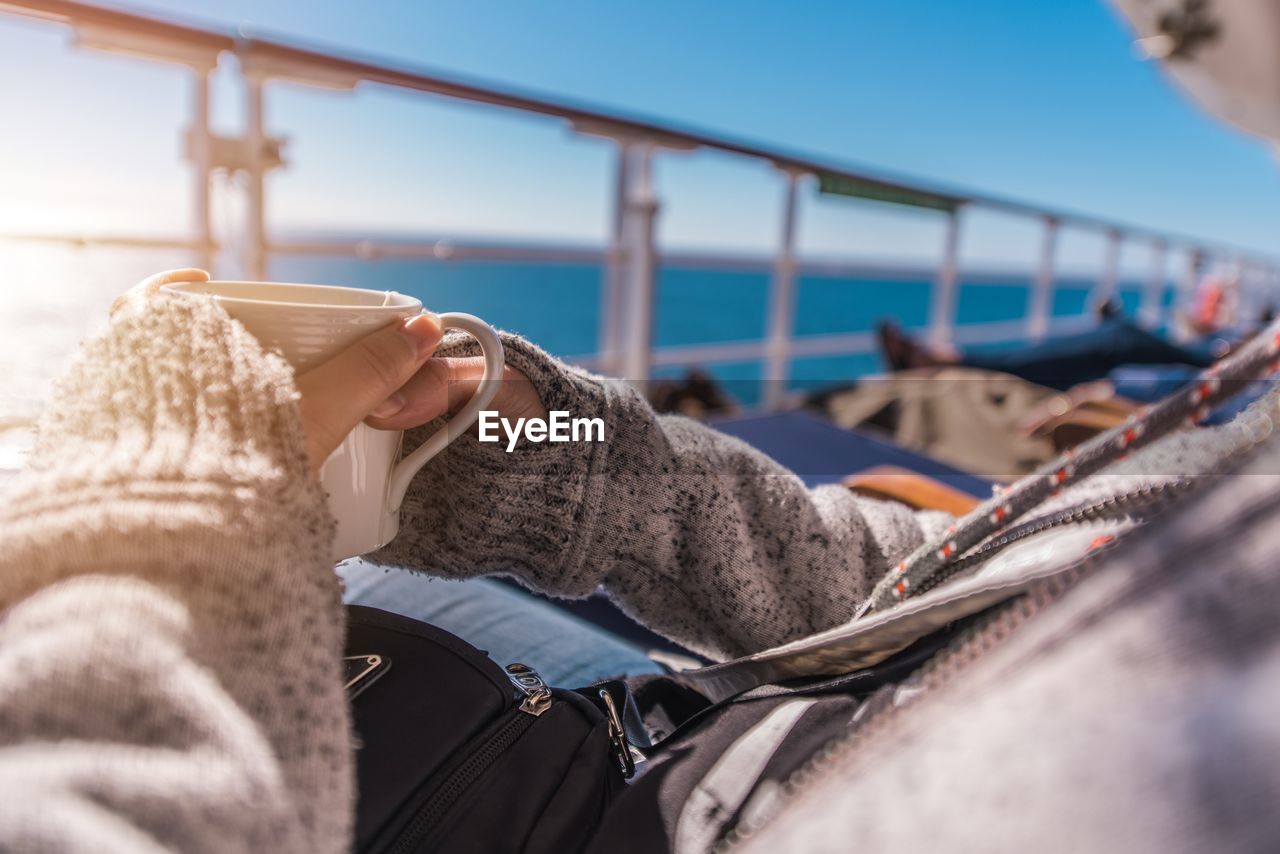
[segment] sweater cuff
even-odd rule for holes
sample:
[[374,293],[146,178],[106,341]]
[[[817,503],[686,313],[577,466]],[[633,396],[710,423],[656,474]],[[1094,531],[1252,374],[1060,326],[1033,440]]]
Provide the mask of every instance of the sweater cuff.
[[36,440],[25,467],[8,491],[5,516],[25,515],[65,507],[105,489],[179,497],[186,492],[230,491],[245,497],[296,502],[322,511],[325,497],[310,472],[291,368],[279,356],[264,352],[258,341],[213,300],[163,295],[117,310],[107,329],[86,343],[58,387],[38,426]]
[[[505,435],[498,443],[480,443],[474,431],[468,431],[424,467],[412,483],[403,504],[400,533],[392,543],[370,557],[378,563],[408,567],[457,578],[505,572],[544,592],[567,597],[587,597],[599,583],[598,570],[583,565],[584,543],[589,542],[603,501],[604,478],[600,476],[615,427],[612,383],[562,363],[522,337],[500,332],[507,364],[525,375],[535,386],[547,411],[566,411],[574,418],[602,418],[606,441],[589,441],[532,443],[522,440],[508,453]],[[479,346],[468,336],[450,333],[437,351],[438,356],[458,357],[479,355]],[[406,432],[403,452],[407,455],[443,425],[438,421]]]

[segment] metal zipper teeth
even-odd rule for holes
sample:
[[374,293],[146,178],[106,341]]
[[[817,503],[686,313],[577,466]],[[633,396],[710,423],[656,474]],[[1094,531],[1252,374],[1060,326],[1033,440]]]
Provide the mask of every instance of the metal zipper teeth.
[[995,552],[1026,538],[1060,526],[1128,516],[1140,522],[1192,485],[1191,481],[1181,480],[1144,486],[1129,492],[1075,505],[1013,527],[979,545],[949,566],[946,571],[930,579],[912,593],[920,595],[961,574],[993,556]]
[[449,775],[432,794],[427,802],[398,836],[388,850],[388,854],[409,854],[418,850],[424,841],[467,789],[509,748],[536,722],[537,716],[515,709],[511,719]]
[[718,854],[732,851],[761,829],[782,810],[784,805],[810,786],[833,762],[886,732],[915,696],[937,690],[945,685],[963,668],[1001,642],[1018,627],[1060,596],[1095,565],[1096,552],[1075,568],[1049,579],[1026,594],[1000,607],[997,611],[964,632],[945,650],[928,661],[912,676],[900,683],[880,687],[863,705],[850,729],[834,737],[787,777],[782,785],[778,801],[755,821],[745,821],[732,828],[712,850]]

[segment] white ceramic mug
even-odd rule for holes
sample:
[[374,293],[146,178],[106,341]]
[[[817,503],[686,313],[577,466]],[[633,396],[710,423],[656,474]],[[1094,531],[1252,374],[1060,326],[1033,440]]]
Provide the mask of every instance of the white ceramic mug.
[[[439,314],[443,327],[463,330],[478,340],[485,358],[483,378],[471,400],[411,454],[400,461],[403,432],[378,430],[359,423],[326,461],[320,473],[337,525],[335,561],[367,553],[389,543],[399,528],[399,509],[411,480],[424,464],[470,427],[497,393],[503,370],[503,348],[497,334],[479,318],[461,313]],[[424,310],[419,300],[396,292],[304,284],[211,281],[168,284],[160,289],[173,295],[213,297],[268,349],[277,351],[300,373],[339,353],[359,339],[393,322],[415,316]]]

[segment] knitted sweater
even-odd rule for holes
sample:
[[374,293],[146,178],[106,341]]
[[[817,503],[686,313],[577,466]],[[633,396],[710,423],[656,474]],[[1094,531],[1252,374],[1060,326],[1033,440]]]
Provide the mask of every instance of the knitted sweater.
[[[211,302],[163,299],[121,310],[103,334],[89,342],[55,395],[26,468],[6,494],[0,522],[0,850],[338,851],[348,845],[353,809],[351,737],[339,671],[343,634],[339,584],[328,558],[333,528],[322,493],[308,472],[291,371]],[[464,436],[421,474],[404,504],[400,536],[375,558],[399,566],[456,576],[502,571],[554,596],[584,596],[602,583],[628,612],[655,629],[713,656],[736,656],[846,620],[881,572],[945,520],[830,488],[807,491],[798,479],[742,443],[681,418],[657,417],[634,391],[566,367],[520,339],[507,336],[508,360],[534,381],[548,409],[604,418],[606,442],[524,446],[511,453]],[[444,350],[465,353],[468,344],[451,338]],[[435,427],[409,433],[410,449]]]

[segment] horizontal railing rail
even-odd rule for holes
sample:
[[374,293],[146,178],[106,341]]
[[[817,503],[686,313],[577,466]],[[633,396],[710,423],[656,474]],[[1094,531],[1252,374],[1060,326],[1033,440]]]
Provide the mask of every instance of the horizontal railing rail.
[[[419,239],[362,239],[274,240],[265,244],[270,255],[358,258],[364,260],[415,259],[462,263],[473,261],[533,262],[600,265],[610,261],[610,249],[583,245],[571,245],[477,242],[444,237]],[[920,282],[932,279],[936,268],[924,263],[880,262],[835,258],[809,258],[795,261],[796,275],[831,279]],[[78,234],[0,232],[0,242],[53,244],[79,249],[105,248],[204,251],[220,251],[225,247],[180,237],[151,237]],[[661,250],[654,254],[659,269],[700,270],[769,275],[776,261],[769,255],[685,250]],[[983,267],[967,266],[959,277],[961,285],[1002,286],[1024,289],[1029,283],[1028,273],[1011,265]],[[1093,270],[1081,268],[1062,270],[1056,282],[1091,283],[1097,278]],[[1117,285],[1137,290],[1145,286],[1145,279],[1132,274],[1117,280]]]
[[[441,74],[396,63],[65,0],[0,0],[1,11],[70,25],[79,46],[178,64],[190,72],[193,83],[188,152],[194,171],[194,235],[188,238],[75,235],[12,235],[8,237],[97,246],[188,250],[210,266],[224,244],[238,247],[246,276],[264,278],[272,255],[336,255],[366,258],[432,258],[450,260],[525,260],[603,264],[599,352],[586,358],[598,368],[640,381],[649,377],[651,368],[700,361],[764,360],[766,405],[779,405],[793,358],[867,351],[874,343],[870,332],[798,337],[793,330],[798,275],[855,270],[860,265],[801,261],[796,252],[797,191],[803,181],[817,180],[822,190],[933,209],[946,223],[941,259],[933,271],[929,327],[933,340],[966,342],[1016,338],[1034,339],[1078,325],[1078,319],[1053,317],[1058,236],[1063,226],[1099,231],[1107,238],[1095,296],[1111,296],[1120,285],[1119,256],[1125,241],[1151,244],[1154,258],[1144,284],[1140,319],[1155,326],[1164,318],[1168,251],[1185,251],[1186,268],[1173,276],[1184,295],[1193,286],[1206,258],[1230,259],[1259,287],[1275,288],[1280,260],[1255,250],[991,195],[908,179],[688,127]],[[612,141],[617,153],[610,237],[604,248],[531,247],[433,240],[271,239],[266,222],[266,176],[282,162],[280,141],[267,137],[264,120],[267,82],[346,90],[372,84],[563,120],[580,134]],[[658,253],[654,237],[661,202],[652,181],[652,159],[659,152],[704,149],[772,163],[782,179],[782,225],[776,254],[765,260],[693,253]],[[661,265],[680,264],[728,269],[769,269],[771,289],[764,341],[654,348],[652,339],[657,275]],[[975,207],[1038,220],[1044,229],[1037,266],[1031,275],[1028,314],[1017,321],[956,326],[962,213]],[[209,129],[210,76],[224,54],[235,55],[245,96],[245,136],[239,140],[216,139]],[[235,240],[218,240],[211,218],[210,179],[219,167],[245,174],[245,232]],[[983,276],[994,284],[1013,279]]]

